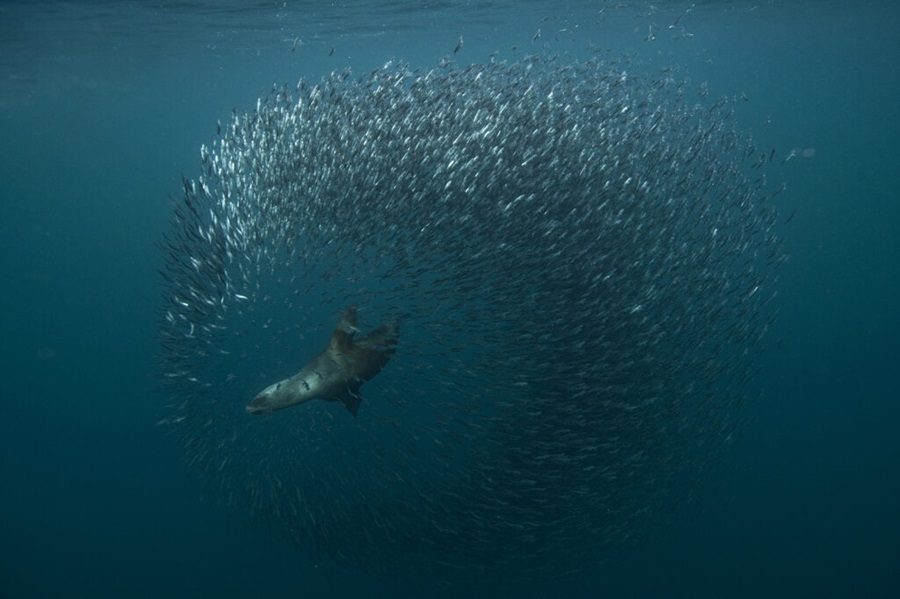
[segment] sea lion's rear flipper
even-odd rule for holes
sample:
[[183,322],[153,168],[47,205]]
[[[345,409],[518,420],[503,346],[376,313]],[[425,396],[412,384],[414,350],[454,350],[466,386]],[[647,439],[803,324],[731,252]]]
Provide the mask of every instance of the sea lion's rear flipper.
[[373,350],[388,357],[396,352],[399,333],[399,319],[395,317],[387,319],[383,325],[361,338],[353,340],[355,347],[369,350]]
[[359,407],[362,401],[362,396],[348,388],[343,393],[338,396],[338,398],[345,406],[355,419]]
[[336,326],[334,330],[330,345],[332,350],[341,351],[346,351],[352,344],[354,335],[358,330],[358,319],[357,306],[354,304],[347,307],[344,312],[341,320]]

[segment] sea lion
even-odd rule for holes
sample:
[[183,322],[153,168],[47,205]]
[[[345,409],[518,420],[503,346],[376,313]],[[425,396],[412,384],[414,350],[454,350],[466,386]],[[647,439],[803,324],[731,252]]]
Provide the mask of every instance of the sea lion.
[[292,377],[271,385],[258,394],[246,408],[247,412],[253,414],[265,413],[289,407],[317,398],[333,401],[340,400],[355,417],[362,399],[359,393],[361,385],[378,374],[395,352],[399,327],[398,319],[392,319],[362,338],[354,340],[358,323],[357,307],[352,305],[345,309],[341,320],[334,330],[329,346]]

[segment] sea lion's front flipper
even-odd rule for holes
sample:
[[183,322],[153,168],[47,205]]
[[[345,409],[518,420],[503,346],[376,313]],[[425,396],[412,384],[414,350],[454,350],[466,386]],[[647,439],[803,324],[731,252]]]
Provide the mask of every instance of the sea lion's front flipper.
[[355,419],[359,407],[362,401],[362,396],[348,388],[337,397],[345,406]]
[[330,345],[332,350],[341,351],[346,351],[352,344],[354,335],[358,330],[358,319],[357,306],[354,304],[347,307],[344,312],[341,320],[336,326],[334,330]]

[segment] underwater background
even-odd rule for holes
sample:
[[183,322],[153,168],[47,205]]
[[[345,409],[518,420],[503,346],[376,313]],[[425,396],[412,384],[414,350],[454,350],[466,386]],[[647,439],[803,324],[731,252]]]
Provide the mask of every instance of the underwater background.
[[[776,197],[780,217],[776,226],[789,260],[778,269],[777,310],[756,381],[762,395],[741,408],[749,422],[729,450],[726,462],[695,494],[692,509],[679,510],[585,574],[533,586],[532,596],[610,597],[895,596],[900,592],[900,449],[897,365],[900,293],[897,140],[900,133],[900,10],[891,2],[674,2],[412,2],[134,3],[7,2],[0,4],[0,270],[5,285],[0,300],[4,414],[0,424],[0,597],[420,596],[401,580],[384,580],[309,559],[245,515],[228,511],[184,460],[183,446],[160,422],[167,402],[158,383],[161,241],[168,230],[174,198],[183,194],[182,177],[197,176],[200,145],[215,139],[217,122],[249,109],[274,85],[313,80],[347,67],[361,75],[393,59],[428,68],[449,57],[462,65],[537,53],[577,52],[589,44],[661,68],[676,66],[695,86],[705,81],[711,96],[738,96],[737,125],[753,131],[761,146],[775,148],[785,191]],[[500,584],[481,589],[485,596],[508,596],[514,592]]]

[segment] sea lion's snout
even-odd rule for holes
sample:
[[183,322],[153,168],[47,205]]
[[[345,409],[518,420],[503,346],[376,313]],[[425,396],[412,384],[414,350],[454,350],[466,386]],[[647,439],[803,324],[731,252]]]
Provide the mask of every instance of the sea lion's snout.
[[246,412],[252,414],[262,414],[271,410],[271,408],[268,404],[267,398],[264,394],[260,394],[253,399],[245,408]]

